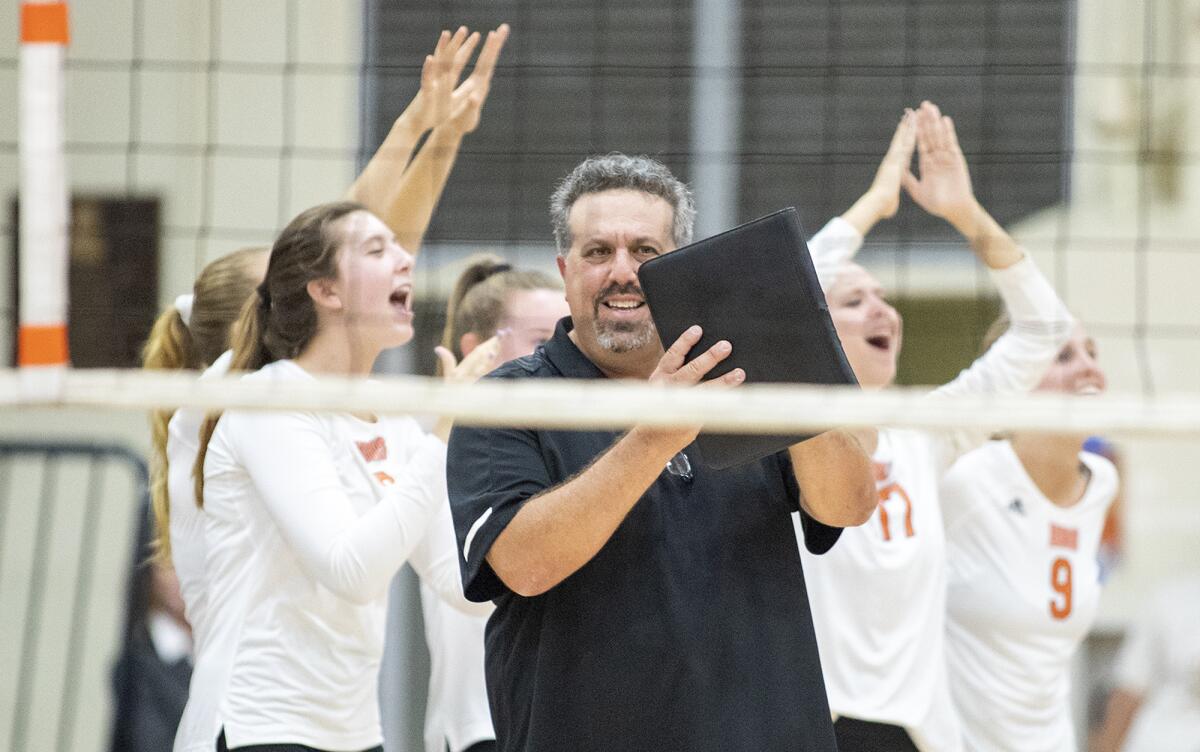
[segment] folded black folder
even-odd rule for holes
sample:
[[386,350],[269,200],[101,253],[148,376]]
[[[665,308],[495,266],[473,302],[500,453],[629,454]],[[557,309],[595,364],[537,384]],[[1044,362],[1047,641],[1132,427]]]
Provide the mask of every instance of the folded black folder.
[[[776,383],[857,384],[839,342],[794,208],[788,208],[642,263],[637,275],[664,348],[675,342],[689,326],[700,324],[704,335],[687,357],[689,361],[723,339],[733,343],[732,354],[709,373],[706,379],[716,378],[739,366],[745,371],[747,384]],[[703,433],[698,439],[702,463],[720,469],[762,458],[812,435],[754,435]]]

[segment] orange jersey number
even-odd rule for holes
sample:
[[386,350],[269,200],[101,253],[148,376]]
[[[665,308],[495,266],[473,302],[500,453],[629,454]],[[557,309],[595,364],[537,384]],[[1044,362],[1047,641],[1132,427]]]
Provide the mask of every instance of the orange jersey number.
[[890,483],[880,487],[878,491],[879,499],[878,503],[879,515],[885,541],[890,541],[892,537],[890,526],[889,514],[885,505],[888,500],[894,495],[903,501],[905,510],[904,525],[906,537],[914,537],[913,518],[913,506],[910,498],[902,486],[896,483]]
[[1065,558],[1059,557],[1053,561],[1051,569],[1051,586],[1057,595],[1049,601],[1050,612],[1053,618],[1060,620],[1068,619],[1072,610],[1072,569],[1070,561]]

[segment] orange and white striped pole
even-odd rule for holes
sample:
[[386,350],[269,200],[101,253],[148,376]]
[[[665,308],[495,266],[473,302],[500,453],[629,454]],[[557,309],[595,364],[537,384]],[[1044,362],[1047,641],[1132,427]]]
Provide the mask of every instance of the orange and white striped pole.
[[40,372],[61,370],[67,365],[68,257],[68,215],[69,207],[64,154],[65,108],[64,58],[69,39],[67,3],[38,0],[22,0],[20,28],[21,32],[19,98],[20,209],[19,224],[20,274],[18,365],[33,376]]

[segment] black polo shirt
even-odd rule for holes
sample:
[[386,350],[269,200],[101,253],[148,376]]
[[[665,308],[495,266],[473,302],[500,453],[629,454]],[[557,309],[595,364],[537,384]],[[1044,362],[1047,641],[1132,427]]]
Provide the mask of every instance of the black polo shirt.
[[[799,508],[799,493],[787,452],[722,472],[707,468],[694,443],[683,451],[689,460],[664,469],[598,554],[570,577],[540,596],[525,599],[507,588],[484,559],[493,542],[526,501],[578,474],[618,439],[616,432],[455,427],[449,441],[448,482],[467,598],[495,601],[497,608],[486,629],[486,669],[489,699],[501,751],[657,750],[836,750],[802,569],[790,515]],[[506,364],[490,376],[498,378],[604,378],[569,338],[570,318],[560,322],[552,340],[532,355]],[[819,554],[829,550],[841,533],[802,514],[808,550]]]

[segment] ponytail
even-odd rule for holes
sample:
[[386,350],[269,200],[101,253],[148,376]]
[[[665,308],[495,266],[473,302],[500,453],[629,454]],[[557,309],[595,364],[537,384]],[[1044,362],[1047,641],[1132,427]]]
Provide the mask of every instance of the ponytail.
[[[170,559],[168,474],[168,461],[166,451],[168,427],[173,411],[157,410],[150,413],[151,438],[150,483],[151,504],[154,520],[154,537],[151,557],[161,563],[168,563]],[[155,370],[197,369],[203,366],[190,332],[177,308],[173,305],[162,312],[155,322],[142,353],[143,368]]]
[[[455,355],[456,359],[461,360],[463,356],[460,346],[461,335],[467,333],[456,326],[456,321],[462,308],[464,299],[471,290],[490,277],[498,273],[511,270],[512,266],[504,261],[500,256],[490,253],[476,254],[468,260],[468,265],[457,279],[447,303],[446,318],[441,345]],[[437,375],[444,376],[442,364],[439,359],[437,366]]]
[[[257,289],[257,293],[247,299],[237,320],[233,325],[231,346],[233,353],[229,369],[231,373],[255,371],[274,360],[263,341],[263,335],[270,309],[270,298],[264,281]],[[204,465],[208,446],[222,413],[218,411],[207,414],[200,428],[198,451],[193,471],[196,506],[203,509]]]

